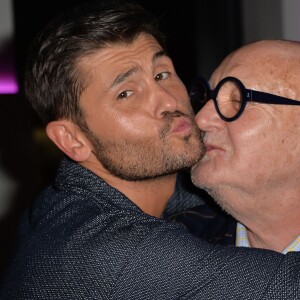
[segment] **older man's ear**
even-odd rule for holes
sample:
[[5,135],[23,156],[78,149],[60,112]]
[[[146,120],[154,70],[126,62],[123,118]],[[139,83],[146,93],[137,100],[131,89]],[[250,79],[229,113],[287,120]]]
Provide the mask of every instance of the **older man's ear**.
[[58,148],[74,161],[81,162],[87,161],[92,152],[91,146],[88,140],[76,124],[68,120],[60,120],[56,121],[53,121],[47,124],[46,128],[46,132],[49,138],[55,143]]

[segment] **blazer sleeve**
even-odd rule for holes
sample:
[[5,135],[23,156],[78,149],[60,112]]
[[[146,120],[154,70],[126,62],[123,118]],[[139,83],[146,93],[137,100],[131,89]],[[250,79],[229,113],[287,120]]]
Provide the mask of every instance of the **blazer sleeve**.
[[207,300],[230,299],[300,299],[300,284],[299,280],[300,268],[300,254],[292,253],[285,255],[271,251],[258,249],[218,246],[214,246],[191,236],[184,231],[159,228],[141,244],[128,262],[118,280],[112,299],[203,299]]
[[[79,226],[75,227],[65,223],[63,227],[56,223],[49,226],[49,218],[43,229],[31,235],[24,241],[0,285],[0,300],[11,299],[108,299],[152,300],[195,299],[199,300],[244,299],[254,300],[259,299],[300,299],[299,287],[300,257],[297,252],[286,255],[270,251],[226,246],[214,246],[192,235],[180,225],[157,220],[147,217],[133,220],[131,215],[120,212],[107,222],[109,228],[103,227],[104,219],[99,224],[98,215],[91,216],[84,222],[85,218],[78,219]],[[57,225],[57,231],[52,229]],[[73,216],[69,217],[70,224]]]

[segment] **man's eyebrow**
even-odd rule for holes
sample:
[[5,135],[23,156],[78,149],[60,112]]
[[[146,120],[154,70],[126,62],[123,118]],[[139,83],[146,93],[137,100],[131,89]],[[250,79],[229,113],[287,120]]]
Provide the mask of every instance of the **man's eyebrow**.
[[154,54],[153,57],[153,61],[154,61],[159,58],[163,56],[167,56],[166,52],[164,50],[160,50],[160,51]]
[[113,83],[112,83],[110,88],[114,88],[116,86],[121,83],[129,77],[134,74],[138,71],[138,67],[133,67],[131,68],[125,72],[120,74],[114,79]]
[[[138,72],[139,68],[137,67],[133,67],[131,68],[125,72],[118,75],[113,81],[110,88],[113,88],[124,81],[129,77],[137,72]],[[165,51],[161,50],[154,54],[152,58],[152,62],[153,62],[159,58],[163,56],[167,56]]]

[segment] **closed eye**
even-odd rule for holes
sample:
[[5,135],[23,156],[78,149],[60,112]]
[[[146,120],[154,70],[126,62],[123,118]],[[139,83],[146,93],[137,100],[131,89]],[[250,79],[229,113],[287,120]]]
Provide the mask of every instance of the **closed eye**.
[[157,73],[159,74],[155,75],[154,79],[157,81],[165,80],[166,79],[170,77],[171,73],[166,71],[165,72]]

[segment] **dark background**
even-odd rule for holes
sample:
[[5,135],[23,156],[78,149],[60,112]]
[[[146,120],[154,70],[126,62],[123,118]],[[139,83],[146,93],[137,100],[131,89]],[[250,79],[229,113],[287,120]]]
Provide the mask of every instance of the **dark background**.
[[[14,44],[17,75],[20,86],[20,92],[15,95],[0,95],[0,152],[1,166],[8,175],[16,182],[18,187],[8,213],[0,219],[0,275],[7,261],[15,235],[17,223],[22,213],[29,205],[38,191],[48,183],[53,177],[60,154],[56,149],[45,137],[41,123],[26,101],[22,89],[23,73],[28,45],[36,33],[59,11],[80,1],[72,0],[51,1],[47,0],[33,1],[15,0],[13,3],[15,27],[15,37]],[[202,0],[170,1],[156,0],[148,1],[137,1],[160,18],[161,28],[167,37],[169,51],[175,65],[177,72],[187,87],[195,76],[201,74],[208,78],[211,72],[228,53],[242,44],[240,8],[240,0]]]

